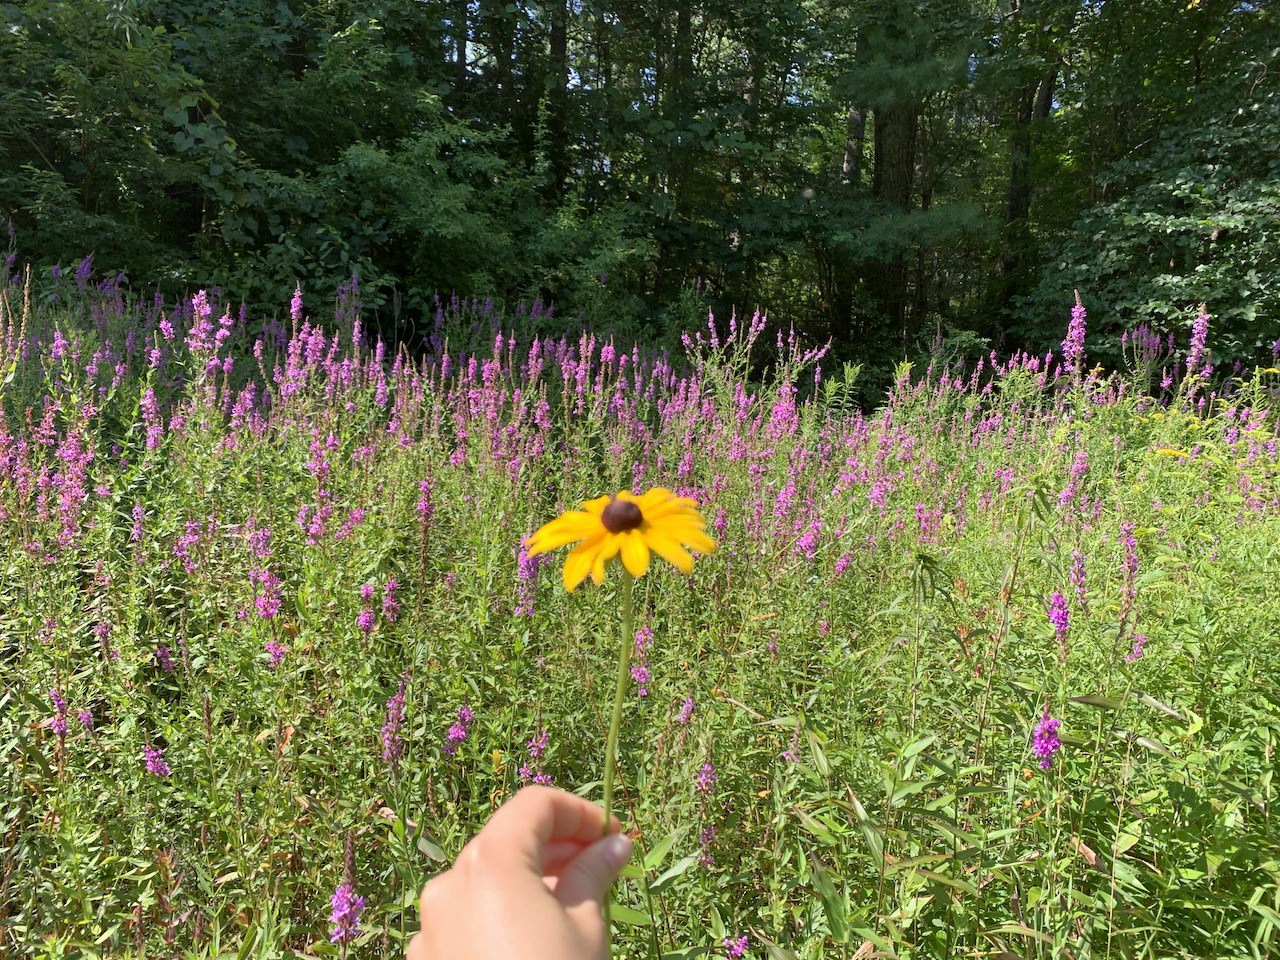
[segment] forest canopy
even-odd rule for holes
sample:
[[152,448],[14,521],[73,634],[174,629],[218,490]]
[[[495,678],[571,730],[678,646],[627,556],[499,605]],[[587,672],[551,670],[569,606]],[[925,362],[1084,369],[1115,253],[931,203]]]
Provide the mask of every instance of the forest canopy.
[[1210,305],[1219,352],[1242,360],[1265,354],[1280,328],[1280,40],[1270,5],[1240,0],[692,0],[31,0],[0,4],[0,220],[10,220],[15,256],[47,267],[93,254],[95,269],[174,291],[217,281],[231,297],[278,305],[282,285],[327,290],[358,273],[369,306],[410,333],[442,293],[541,298],[565,314],[621,325],[661,324],[675,312],[764,308],[849,356],[880,365],[938,341],[1039,349],[1058,340],[1077,287],[1091,315],[1091,352],[1119,356],[1121,331],[1140,325],[1185,336],[1200,301]]

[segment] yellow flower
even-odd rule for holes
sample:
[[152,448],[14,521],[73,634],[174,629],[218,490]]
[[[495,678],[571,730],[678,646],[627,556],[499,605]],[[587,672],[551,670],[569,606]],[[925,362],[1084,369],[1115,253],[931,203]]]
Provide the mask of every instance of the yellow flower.
[[1161,455],[1170,456],[1179,459],[1189,458],[1189,454],[1186,452],[1181,450],[1170,448],[1160,448],[1155,450],[1156,455]]
[[622,490],[615,497],[603,496],[581,503],[582,510],[568,511],[540,528],[525,541],[531,557],[546,553],[571,543],[579,544],[569,553],[563,568],[563,584],[571,592],[590,574],[595,583],[602,583],[607,562],[619,555],[626,570],[635,577],[641,577],[648,571],[651,550],[686,574],[691,573],[693,564],[690,548],[704,554],[714,551],[716,544],[705,532],[705,522],[694,500],[675,496],[668,488],[654,488],[639,497]]

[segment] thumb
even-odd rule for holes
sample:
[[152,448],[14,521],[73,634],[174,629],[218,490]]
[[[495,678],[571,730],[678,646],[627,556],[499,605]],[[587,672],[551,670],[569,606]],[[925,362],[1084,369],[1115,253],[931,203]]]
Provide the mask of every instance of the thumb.
[[632,851],[632,841],[626,834],[618,833],[604,838],[587,847],[563,868],[556,884],[555,897],[567,909],[588,901],[600,904],[606,892],[629,859]]

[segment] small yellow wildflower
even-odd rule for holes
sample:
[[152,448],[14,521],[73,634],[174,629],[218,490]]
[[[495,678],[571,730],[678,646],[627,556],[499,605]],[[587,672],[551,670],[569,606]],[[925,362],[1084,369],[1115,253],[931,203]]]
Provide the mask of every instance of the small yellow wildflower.
[[1170,448],[1160,448],[1155,450],[1155,454],[1169,456],[1180,459],[1189,458],[1189,453],[1181,450]]
[[580,510],[568,511],[541,527],[525,541],[531,557],[577,542],[564,563],[563,582],[567,591],[573,591],[589,574],[597,585],[603,581],[606,564],[619,555],[623,565],[633,577],[641,577],[648,571],[652,550],[687,575],[692,572],[693,559],[688,550],[692,549],[704,554],[714,551],[716,544],[705,532],[706,524],[694,500],[676,496],[666,488],[654,488],[639,496],[621,490],[615,497],[603,496],[583,502]]

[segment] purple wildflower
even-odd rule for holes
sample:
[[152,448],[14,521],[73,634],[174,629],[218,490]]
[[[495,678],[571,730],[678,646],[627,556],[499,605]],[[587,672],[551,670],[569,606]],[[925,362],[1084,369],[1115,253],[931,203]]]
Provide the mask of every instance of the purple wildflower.
[[553,785],[552,777],[544,772],[541,761],[549,747],[549,735],[545,729],[540,729],[526,744],[529,759],[520,766],[518,773],[521,780],[540,785]]
[[695,786],[698,792],[704,795],[710,795],[715,792],[718,779],[718,775],[713,764],[709,762],[704,763],[699,773],[695,779]]
[[86,708],[77,712],[77,718],[83,728],[89,732],[93,732],[94,726],[94,718],[91,710]]
[[428,524],[434,513],[434,505],[432,501],[432,481],[425,478],[419,481],[419,487],[420,495],[416,505],[416,509],[423,524]]
[[329,938],[333,944],[346,944],[358,937],[360,918],[365,906],[365,897],[357,896],[353,884],[344,882],[337,887],[331,897],[331,912],[330,923],[334,925]]
[[1067,486],[1060,492],[1058,497],[1060,506],[1065,508],[1076,498],[1083,480],[1088,470],[1089,459],[1087,451],[1081,450],[1074,455],[1072,465],[1070,469]]
[[799,741],[801,730],[801,725],[798,721],[793,731],[793,735],[789,747],[781,754],[781,758],[792,764],[799,762]]
[[749,939],[747,935],[743,935],[735,939],[727,937],[723,940],[723,946],[725,950],[725,954],[728,960],[737,960],[743,956],[747,951],[749,947]]
[[245,531],[245,537],[250,550],[258,559],[269,559],[271,555],[271,546],[272,532],[269,527],[259,527],[251,520]]
[[287,652],[287,648],[283,645],[274,640],[270,640],[265,643],[264,648],[270,657],[268,668],[274,670],[280,666]]
[[549,735],[545,729],[540,729],[536,735],[526,745],[529,752],[530,756],[536,759],[541,758],[545,753],[549,744]]
[[[796,541],[795,546],[796,550],[808,560],[812,561],[816,555],[819,543],[821,528],[821,522],[815,518],[807,527],[805,531]],[[924,531],[922,523],[922,534]]]
[[1134,633],[1132,645],[1130,652],[1125,655],[1126,662],[1131,664],[1141,659],[1144,655],[1144,648],[1149,639],[1145,634]]
[[1122,594],[1126,611],[1132,604],[1136,596],[1136,579],[1139,567],[1139,562],[1136,538],[1134,534],[1135,524],[1131,521],[1123,521],[1121,525],[1122,542],[1124,550],[1123,567],[1125,578]]
[[1070,374],[1075,373],[1081,369],[1085,354],[1084,345],[1086,333],[1086,311],[1082,304],[1078,291],[1075,291],[1075,304],[1071,311],[1071,319],[1066,337],[1061,345],[1066,366],[1066,372]]
[[163,749],[155,748],[149,745],[144,745],[145,768],[147,772],[162,778],[171,776],[171,769],[164,758]]
[[1187,360],[1187,372],[1188,376],[1194,375],[1200,372],[1201,363],[1205,356],[1205,352],[1210,318],[1207,312],[1206,305],[1202,304],[1199,313],[1193,322],[1189,356]]
[[699,835],[699,853],[696,862],[705,867],[711,867],[714,863],[713,847],[717,838],[717,828],[713,823],[701,828]]
[[650,681],[651,675],[648,659],[648,654],[652,647],[654,634],[650,627],[646,626],[640,628],[636,633],[634,640],[634,646],[636,661],[631,667],[630,674],[631,678],[637,685],[637,695],[642,698],[647,697],[649,691],[647,685]]
[[1045,712],[1033,732],[1032,745],[1032,752],[1039,760],[1039,765],[1043,770],[1051,767],[1054,755],[1060,750],[1062,745],[1057,733],[1062,720],[1051,717],[1046,707]]
[[400,735],[403,727],[405,712],[405,698],[407,687],[407,675],[400,679],[396,694],[386,702],[387,714],[386,720],[380,732],[383,746],[383,759],[395,766],[404,751],[404,741]]
[[467,737],[470,725],[475,717],[470,706],[465,704],[457,710],[457,721],[451,725],[446,735],[444,750],[445,755],[451,757],[455,755],[460,745]]
[[641,698],[647,697],[649,692],[647,685],[650,682],[651,676],[648,664],[643,662],[633,663],[630,669],[630,673],[631,679],[637,684],[637,696]]
[[1074,588],[1078,602],[1083,606],[1085,605],[1087,585],[1086,576],[1085,558],[1082,552],[1078,550],[1072,550],[1072,563],[1069,576],[1070,582]]
[[517,603],[513,614],[518,617],[530,617],[534,615],[536,591],[536,577],[542,557],[531,556],[524,545],[524,538],[522,538],[517,557]]
[[166,673],[172,673],[174,669],[171,658],[171,649],[166,645],[160,645],[155,649],[154,656],[161,669]]
[[396,578],[389,578],[384,585],[382,601],[382,615],[390,623],[395,623],[399,615],[401,606],[395,595],[399,585]]
[[639,656],[646,656],[652,647],[654,635],[653,630],[649,627],[645,626],[636,631],[634,642],[635,653]]
[[687,697],[682,704],[676,722],[683,726],[688,725],[696,709],[696,703],[693,697]]
[[1050,599],[1050,604],[1047,612],[1048,618],[1053,626],[1059,645],[1065,646],[1069,632],[1070,618],[1067,600],[1060,591],[1054,591]]
[[271,620],[278,614],[281,606],[281,580],[265,567],[260,571],[250,571],[249,577],[251,582],[257,583],[261,588],[261,592],[256,592],[255,599],[255,607],[261,619]]

